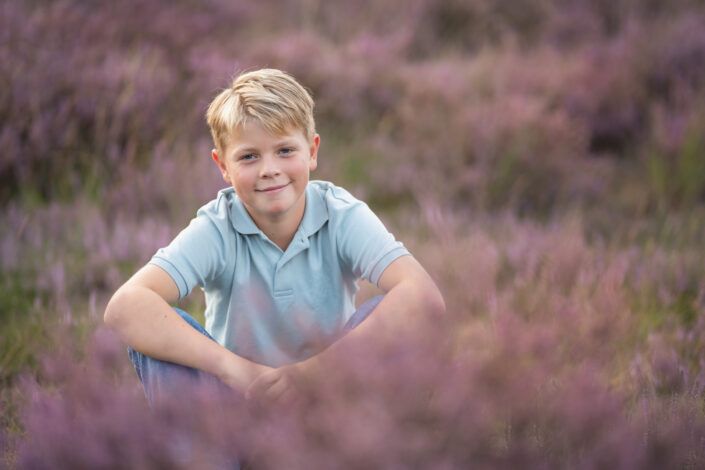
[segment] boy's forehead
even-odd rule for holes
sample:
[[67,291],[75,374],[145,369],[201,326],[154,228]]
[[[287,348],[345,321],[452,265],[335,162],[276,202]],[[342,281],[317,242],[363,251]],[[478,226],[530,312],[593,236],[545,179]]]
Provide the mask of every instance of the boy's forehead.
[[305,138],[303,130],[292,126],[287,126],[283,132],[276,132],[267,128],[259,122],[253,121],[249,121],[236,128],[226,136],[226,145],[230,148],[235,148],[244,145],[251,145],[257,143],[285,140],[289,138]]

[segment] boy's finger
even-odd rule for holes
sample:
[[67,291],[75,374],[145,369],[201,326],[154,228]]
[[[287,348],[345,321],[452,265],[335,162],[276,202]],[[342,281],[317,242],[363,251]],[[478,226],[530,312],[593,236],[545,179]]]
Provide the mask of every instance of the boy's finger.
[[269,389],[280,380],[282,374],[276,373],[266,373],[256,378],[250,385],[247,390],[246,395],[247,398],[251,398],[253,396],[260,396],[266,393],[268,389]]
[[280,376],[278,380],[270,385],[270,386],[263,391],[267,398],[271,400],[277,400],[289,387],[288,381],[283,377]]

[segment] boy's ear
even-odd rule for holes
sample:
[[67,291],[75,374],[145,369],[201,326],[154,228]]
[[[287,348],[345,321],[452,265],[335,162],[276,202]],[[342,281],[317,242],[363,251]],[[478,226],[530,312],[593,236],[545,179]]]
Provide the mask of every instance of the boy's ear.
[[310,147],[310,153],[309,170],[312,171],[316,169],[317,165],[317,157],[318,151],[320,144],[320,138],[319,134],[315,134],[313,141]]
[[228,174],[224,159],[220,157],[220,156],[215,148],[212,151],[212,158],[217,165],[220,171],[225,182],[232,185],[229,174]]

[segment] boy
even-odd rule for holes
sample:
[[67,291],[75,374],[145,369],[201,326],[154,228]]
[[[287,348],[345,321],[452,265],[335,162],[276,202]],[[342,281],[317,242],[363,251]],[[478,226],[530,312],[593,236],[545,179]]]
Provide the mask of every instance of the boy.
[[[189,225],[167,247],[163,248],[115,293],[106,308],[105,321],[131,347],[130,354],[150,403],[174,386],[167,377],[184,375],[224,383],[231,388],[264,401],[286,400],[297,374],[306,374],[317,354],[336,341],[352,341],[378,326],[383,317],[445,311],[442,296],[425,270],[386,229],[366,205],[331,183],[309,180],[309,173],[316,168],[320,137],[315,131],[313,101],[307,91],[289,75],[273,68],[244,73],[212,101],[206,116],[215,144],[212,157],[230,187],[219,192],[217,198],[201,208]],[[198,284],[206,291],[206,330],[185,313],[168,305],[187,294]],[[353,301],[359,278],[365,278],[387,293],[364,304],[355,313]],[[356,327],[374,308],[374,315]]]

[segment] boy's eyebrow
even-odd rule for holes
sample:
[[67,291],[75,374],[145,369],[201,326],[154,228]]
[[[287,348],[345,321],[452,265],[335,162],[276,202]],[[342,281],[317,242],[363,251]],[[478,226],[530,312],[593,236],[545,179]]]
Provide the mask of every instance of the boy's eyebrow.
[[[258,147],[247,144],[239,147],[235,147],[233,150],[233,153],[251,152],[255,152],[259,150]],[[273,146],[275,147],[283,145],[292,145],[296,143],[295,137],[286,136],[275,142]]]
[[238,154],[244,152],[254,152],[258,150],[256,147],[252,146],[243,146],[239,147],[235,147],[233,150],[233,153]]

